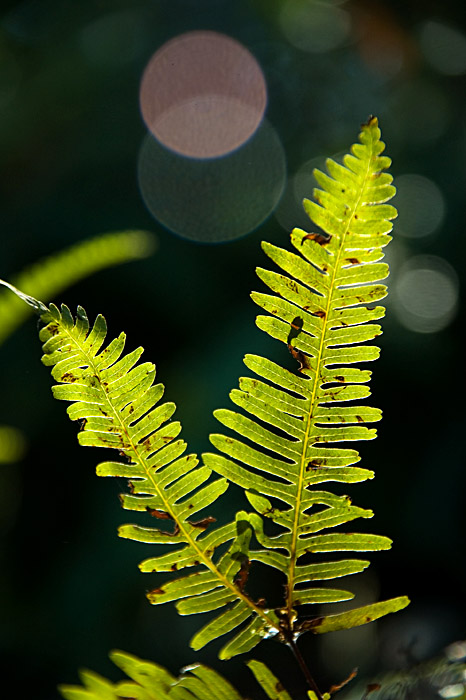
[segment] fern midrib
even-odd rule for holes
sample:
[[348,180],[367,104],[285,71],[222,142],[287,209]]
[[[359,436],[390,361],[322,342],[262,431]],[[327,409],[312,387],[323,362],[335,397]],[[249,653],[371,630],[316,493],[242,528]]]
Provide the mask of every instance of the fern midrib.
[[336,277],[347,234],[352,222],[354,215],[358,208],[365,190],[373,156],[373,141],[371,141],[371,153],[358,198],[354,205],[346,227],[342,235],[332,275],[325,314],[317,358],[314,383],[303,442],[297,490],[295,512],[292,533],[292,540],[290,550],[290,566],[288,578],[286,607],[290,629],[292,626],[294,617],[292,607],[292,600],[295,582],[295,573],[297,558],[296,554],[298,537],[298,528],[301,512],[301,504],[304,490],[305,460],[310,439],[309,435],[312,425],[317,389],[320,384],[320,375],[324,351],[324,345],[327,334],[329,313],[334,294]]
[[258,606],[245,594],[241,591],[221,573],[217,567],[206,555],[185,527],[185,522],[179,519],[164,494],[164,490],[160,488],[151,471],[147,466],[145,460],[139,453],[137,446],[133,441],[119,412],[113,406],[105,386],[101,379],[100,371],[93,362],[93,357],[88,354],[86,350],[63,324],[62,329],[66,332],[71,341],[75,343],[98,379],[100,387],[113,414],[127,438],[136,459],[161,499],[167,512],[176,524],[179,530],[183,534],[186,541],[197,553],[201,562],[220,580],[225,587],[233,592],[236,596],[244,602],[271,627],[280,632],[280,626],[268,616],[262,608]]

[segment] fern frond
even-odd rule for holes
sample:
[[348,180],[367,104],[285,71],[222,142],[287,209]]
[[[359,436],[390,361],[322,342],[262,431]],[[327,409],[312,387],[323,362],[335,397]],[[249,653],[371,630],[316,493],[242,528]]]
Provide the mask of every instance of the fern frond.
[[[107,233],[73,245],[28,267],[13,278],[14,285],[28,295],[47,301],[64,289],[96,271],[125,262],[146,257],[152,253],[157,242],[154,236],[144,231],[128,231]],[[0,344],[23,322],[32,311],[15,297],[1,292],[0,297]]]
[[[114,651],[109,654],[111,659],[126,675],[128,680],[113,683],[93,672],[86,670],[79,672],[83,686],[63,685],[58,688],[64,700],[121,700],[126,697],[135,700],[242,700],[242,697],[228,681],[216,671],[202,664],[194,664],[183,669],[178,677],[174,676],[163,667],[150,661],[144,660],[123,651]],[[253,673],[258,683],[272,700],[291,700],[289,695],[275,676],[265,664],[251,659],[247,664]]]
[[195,664],[184,669],[178,678],[174,676],[162,666],[121,651],[113,651],[110,655],[111,660],[125,673],[129,680],[112,683],[94,672],[83,670],[80,675],[83,686],[63,685],[58,688],[64,700],[121,700],[126,697],[135,700],[220,700],[242,700],[242,698],[229,682],[211,668],[200,664]]
[[246,513],[238,513],[234,522],[214,529],[209,527],[215,518],[199,517],[198,513],[215,502],[228,488],[227,479],[210,480],[211,470],[205,466],[199,467],[196,455],[186,453],[186,443],[179,437],[181,424],[171,419],[176,407],[172,402],[160,403],[164,390],[163,384],[154,384],[155,366],[150,362],[138,363],[144,349],[138,348],[124,355],[125,333],[121,334],[104,347],[107,330],[105,319],[99,314],[92,329],[84,309],[80,306],[75,320],[67,306],[46,305],[1,281],[37,311],[46,325],[40,332],[44,353],[42,362],[52,368],[52,376],[59,383],[52,388],[55,398],[70,402],[67,412],[71,420],[80,422],[79,441],[81,445],[116,449],[122,459],[101,462],[97,468],[97,475],[122,477],[130,479],[130,493],[121,496],[122,507],[129,510],[149,512],[163,527],[147,527],[131,524],[120,526],[119,536],[141,542],[173,546],[169,552],[152,557],[142,562],[139,568],[144,572],[171,572],[175,577],[148,593],[150,603],[157,604],[174,601],[180,614],[185,615],[218,610],[219,614],[196,633],[190,644],[196,649],[246,624],[220,651],[220,658],[227,658],[250,649],[272,630],[279,633],[280,623],[274,612],[251,600],[244,589],[249,564],[248,551],[252,530]]
[[[356,483],[373,477],[372,471],[354,466],[360,458],[356,449],[331,445],[375,438],[376,431],[366,425],[381,419],[380,410],[353,403],[369,396],[370,371],[348,365],[375,360],[379,355],[379,347],[363,344],[381,334],[380,326],[374,322],[384,315],[384,307],[372,305],[384,298],[388,290],[379,282],[388,276],[388,266],[381,261],[397,211],[385,202],[395,194],[391,176],[383,171],[390,166],[390,159],[381,155],[384,149],[375,117],[362,127],[359,144],[355,144],[342,165],[328,159],[328,173],[314,172],[321,189],[314,190],[314,203],[305,199],[304,206],[311,219],[324,231],[315,234],[296,229],[290,234],[295,254],[264,242],[263,249],[282,271],[258,270],[258,276],[275,294],[252,293],[253,300],[269,314],[257,317],[257,326],[286,345],[299,365],[299,374],[288,370],[267,359],[247,354],[245,364],[257,377],[240,379],[240,389],[231,391],[231,400],[248,415],[224,409],[214,412],[218,420],[240,437],[213,434],[210,441],[223,455],[205,454],[205,465],[244,488],[256,513],[249,516],[262,550],[250,553],[250,558],[275,567],[285,575],[287,583],[286,603],[282,611],[284,626],[290,637],[308,629],[316,633],[356,626],[409,604],[405,597],[335,616],[322,617],[302,623],[296,620],[296,605],[343,601],[353,598],[351,591],[313,586],[314,582],[324,581],[361,572],[370,562],[353,558],[326,562],[312,560],[314,553],[363,552],[387,549],[392,545],[388,537],[328,530],[373,515],[372,511],[353,505],[350,498],[315,488],[326,482]],[[282,527],[282,534],[269,538],[263,530],[263,519],[270,519]]]

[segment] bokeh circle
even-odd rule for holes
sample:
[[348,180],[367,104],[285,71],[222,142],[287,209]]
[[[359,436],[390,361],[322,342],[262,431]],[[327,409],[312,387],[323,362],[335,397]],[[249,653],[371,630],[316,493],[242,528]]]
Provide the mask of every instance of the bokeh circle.
[[138,177],[141,194],[147,207],[156,220],[173,232],[183,237],[197,242],[214,243],[230,241],[245,235],[255,229],[273,212],[281,197],[286,181],[286,161],[283,147],[277,134],[267,121],[263,121],[256,133],[244,146],[224,158],[216,159],[192,159],[181,156],[165,148],[149,133],[143,141],[138,160]]
[[140,108],[146,126],[159,142],[168,148],[182,155],[195,158],[214,158],[222,156],[238,148],[252,136],[262,122],[267,100],[266,84],[261,68],[250,52],[235,39],[213,31],[194,31],[176,37],[162,46],[152,57],[145,69],[140,86]]

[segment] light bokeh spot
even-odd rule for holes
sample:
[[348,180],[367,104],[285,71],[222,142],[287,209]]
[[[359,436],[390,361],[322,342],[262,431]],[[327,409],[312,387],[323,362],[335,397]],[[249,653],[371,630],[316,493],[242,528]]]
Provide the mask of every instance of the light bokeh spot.
[[160,143],[179,154],[194,158],[216,158],[231,152],[243,145],[255,132],[262,121],[267,101],[266,83],[261,68],[250,52],[236,40],[220,33],[209,31],[196,31],[181,35],[163,45],[152,57],[144,72],[140,88],[140,108],[146,126]]
[[460,661],[466,658],[466,640],[461,640],[452,643],[446,647],[445,652],[447,658],[451,661]]
[[316,53],[322,53],[336,48],[348,38],[351,27],[350,18],[348,13],[331,2],[321,2],[317,0],[288,0],[283,5],[279,19],[282,30],[289,42],[295,47],[305,51]]
[[241,148],[222,159],[189,159],[163,148],[151,134],[147,135],[140,150],[138,166],[138,176],[141,193],[147,207],[156,220],[173,232],[193,241],[211,243],[230,241],[246,235],[256,228],[273,212],[281,197],[286,181],[286,160],[281,142],[273,128],[265,120],[252,138]]
[[405,174],[396,178],[394,183],[397,189],[397,193],[394,203],[398,210],[399,215],[396,223],[397,233],[409,238],[420,238],[432,234],[439,229],[444,219],[445,213],[445,201],[442,193],[436,184],[429,178],[416,174]]
[[395,307],[397,315],[402,324],[409,329],[421,333],[434,333],[446,328],[455,316],[458,304],[458,280],[455,270],[447,261],[440,257],[429,255],[419,255],[412,258],[405,263],[398,274],[395,286]]
[[466,35],[460,30],[436,21],[429,20],[422,25],[420,31],[420,44],[426,59],[434,69],[443,74],[448,75],[461,75],[466,73]]
[[445,686],[438,691],[440,697],[447,699],[454,698],[459,698],[464,697],[464,693],[465,687],[463,683],[455,683],[457,684],[452,684]]

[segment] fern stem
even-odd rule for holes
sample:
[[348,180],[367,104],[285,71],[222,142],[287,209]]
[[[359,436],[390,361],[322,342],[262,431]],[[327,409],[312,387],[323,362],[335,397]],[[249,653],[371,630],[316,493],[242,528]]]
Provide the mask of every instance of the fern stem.
[[293,654],[304,676],[309,687],[315,694],[318,700],[323,700],[323,697],[316,683],[313,678],[307,665],[295,641],[291,635],[287,638],[287,643]]

